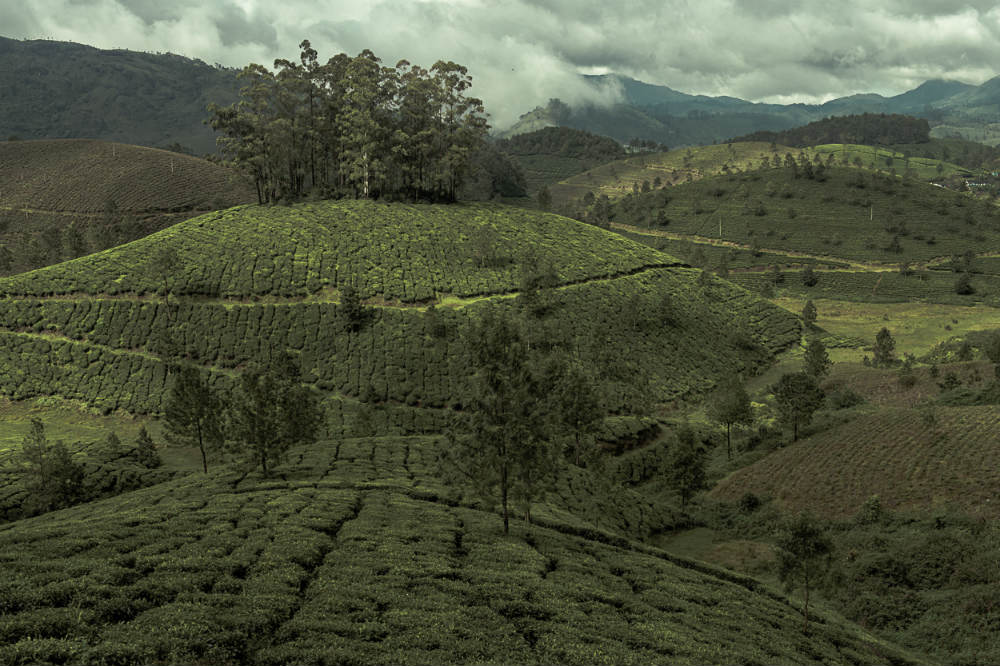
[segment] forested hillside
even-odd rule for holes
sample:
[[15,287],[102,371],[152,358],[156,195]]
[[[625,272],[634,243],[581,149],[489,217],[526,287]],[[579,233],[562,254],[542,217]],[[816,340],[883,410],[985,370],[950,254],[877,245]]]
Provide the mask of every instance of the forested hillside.
[[927,120],[898,114],[866,114],[831,117],[810,123],[804,126],[778,132],[770,131],[756,132],[730,140],[770,142],[800,148],[825,144],[839,143],[873,145],[910,144],[926,143],[930,141],[930,126]]
[[159,147],[178,144],[198,154],[215,153],[215,134],[204,124],[209,103],[228,104],[236,100],[239,88],[235,70],[213,66],[175,54],[158,54],[121,50],[101,50],[80,44],[45,40],[19,41],[0,36],[0,88],[5,92],[0,98],[0,141],[12,136],[24,139],[87,138]]

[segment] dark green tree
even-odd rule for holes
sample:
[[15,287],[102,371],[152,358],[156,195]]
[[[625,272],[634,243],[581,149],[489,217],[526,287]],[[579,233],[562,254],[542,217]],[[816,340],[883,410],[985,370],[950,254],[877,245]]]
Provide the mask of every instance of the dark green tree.
[[14,264],[14,258],[13,254],[7,245],[5,244],[0,245],[0,273],[7,274],[11,272]]
[[784,527],[777,540],[778,551],[779,577],[790,591],[801,585],[804,591],[804,631],[808,633],[809,617],[809,592],[816,587],[829,567],[833,549],[833,543],[816,519],[808,514],[801,514]]
[[151,277],[155,280],[162,280],[164,301],[167,306],[168,317],[171,312],[169,300],[171,291],[170,286],[170,279],[177,270],[180,265],[180,259],[175,247],[173,245],[165,244],[157,247],[149,263],[149,269]]
[[368,308],[363,305],[361,300],[360,295],[353,285],[347,284],[341,291],[339,309],[345,330],[355,332],[361,329],[370,317],[371,313]]
[[772,388],[780,418],[784,423],[793,426],[793,441],[797,441],[799,424],[805,425],[810,422],[814,413],[822,404],[824,394],[817,384],[815,378],[803,372],[784,374]]
[[24,483],[28,495],[22,507],[25,514],[32,515],[66,507],[81,501],[85,497],[83,466],[74,462],[69,451],[63,442],[49,443],[45,434],[44,425],[40,420],[32,418],[29,434],[23,439],[20,455],[22,461],[26,464]]
[[227,440],[227,446],[236,454],[255,466],[259,466],[263,475],[267,477],[274,465],[279,462],[290,447],[315,442],[322,422],[323,413],[319,401],[309,388],[302,385],[297,366],[289,354],[284,353],[277,356],[268,370],[253,368],[244,372],[239,389],[230,401]]
[[824,344],[817,338],[809,341],[806,347],[804,355],[804,369],[805,373],[814,378],[817,382],[823,379],[828,373],[832,364]]
[[695,432],[690,426],[685,425],[678,429],[671,444],[667,458],[666,471],[665,475],[669,484],[675,488],[681,497],[682,506],[686,504],[696,492],[705,488],[707,484],[706,468],[707,460],[707,451]]
[[170,369],[173,381],[165,407],[164,427],[166,441],[173,446],[197,446],[201,455],[204,473],[208,471],[208,457],[221,449],[224,442],[223,426],[224,420],[224,402],[212,389],[203,373],[193,365],[178,365]]
[[533,374],[532,358],[522,331],[509,314],[488,308],[479,319],[473,321],[465,335],[473,371],[470,410],[449,432],[450,447],[443,457],[446,466],[471,483],[483,497],[499,494],[503,517],[505,535],[509,534],[509,507],[511,492],[517,484],[521,492],[528,488],[534,497],[553,481],[555,451],[548,436],[552,419],[545,383]]
[[748,395],[742,384],[736,376],[730,376],[721,382],[709,398],[707,407],[708,417],[726,428],[727,459],[732,459],[731,434],[732,425],[747,425],[753,422],[753,413]]
[[571,439],[574,462],[578,466],[582,465],[585,443],[588,438],[597,428],[605,414],[596,380],[579,362],[570,362],[562,369],[555,385],[556,389],[552,395],[558,422],[563,433]]
[[806,329],[812,329],[816,323],[818,315],[817,310],[812,300],[810,298],[806,303],[802,311],[802,317],[804,325]]
[[895,346],[895,342],[887,328],[883,327],[876,336],[875,344],[873,350],[873,361],[874,365],[879,367],[886,366],[891,366],[895,360],[894,352]]
[[156,449],[157,448],[144,425],[140,430],[136,440],[135,456],[137,463],[151,469],[162,466],[162,461]]
[[1000,330],[996,330],[988,335],[983,350],[989,360],[994,364],[996,378],[1000,378]]
[[971,282],[970,274],[967,272],[962,272],[956,280],[954,287],[955,293],[961,295],[970,295],[976,292]]
[[811,265],[807,265],[803,270],[801,274],[801,278],[803,285],[810,287],[815,285],[818,283],[818,279]]
[[552,203],[552,197],[549,189],[547,186],[543,186],[538,192],[537,197],[539,208],[544,211],[548,211],[551,207]]

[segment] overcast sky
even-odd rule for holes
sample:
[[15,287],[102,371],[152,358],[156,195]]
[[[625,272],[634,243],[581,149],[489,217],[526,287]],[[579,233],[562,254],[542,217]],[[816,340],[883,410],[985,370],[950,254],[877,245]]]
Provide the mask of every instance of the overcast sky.
[[277,0],[0,0],[0,35],[15,38],[44,38],[80,42],[98,47],[171,52],[239,68],[252,61],[270,65],[276,57],[297,58],[300,40],[309,38],[323,60],[341,51],[353,55],[368,47],[390,65],[402,58],[427,67],[440,58],[465,64],[474,78],[473,94],[483,98],[496,126],[509,124],[520,114],[556,96],[573,104],[588,95],[577,73],[617,72],[686,92],[777,102],[818,102],[858,92],[901,93],[930,78],[951,78],[978,84],[1000,73],[1000,7],[997,0],[965,2],[935,0]]

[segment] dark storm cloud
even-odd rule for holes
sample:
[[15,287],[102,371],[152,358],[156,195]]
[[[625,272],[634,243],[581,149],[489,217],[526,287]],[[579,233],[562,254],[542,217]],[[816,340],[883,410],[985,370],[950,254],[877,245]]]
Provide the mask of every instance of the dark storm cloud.
[[353,55],[369,47],[389,65],[403,58],[427,67],[440,58],[466,64],[474,78],[473,93],[483,98],[497,125],[507,124],[523,112],[556,96],[572,102],[604,103],[615,99],[614,89],[595,93],[582,83],[577,74],[613,71],[688,92],[770,101],[818,101],[859,92],[900,93],[930,78],[953,78],[978,83],[997,74],[994,63],[1000,63],[1000,8],[994,0],[965,2],[946,0],[840,0],[672,0],[371,0],[367,1],[289,0],[34,0],[29,3],[0,0],[0,30],[5,36],[75,40],[106,48],[120,47],[151,51],[170,51],[238,67],[251,61],[269,64],[277,57],[295,58],[299,41],[308,37],[324,59],[342,50]]

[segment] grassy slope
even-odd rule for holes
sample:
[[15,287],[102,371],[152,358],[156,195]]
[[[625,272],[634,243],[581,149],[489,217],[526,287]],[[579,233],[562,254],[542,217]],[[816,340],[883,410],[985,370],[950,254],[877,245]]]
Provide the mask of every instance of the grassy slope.
[[[641,185],[645,179],[652,183],[657,176],[666,184],[675,185],[712,176],[722,174],[724,170],[745,171],[758,168],[763,157],[770,159],[775,155],[782,159],[789,153],[797,160],[802,153],[812,160],[818,155],[825,162],[832,153],[838,166],[846,155],[850,165],[854,165],[855,158],[861,158],[863,167],[887,171],[894,167],[901,176],[907,167],[902,153],[890,149],[848,144],[832,144],[802,149],[778,145],[772,151],[771,144],[762,142],[736,142],[729,144],[695,147],[654,154],[631,157],[597,167],[567,179],[551,187],[554,202],[560,204],[579,199],[589,190],[596,195],[606,194],[612,199],[624,196],[632,191],[633,185]],[[950,176],[969,171],[957,165],[928,157],[915,157],[909,159],[909,166],[921,180]],[[893,158],[891,166],[887,164],[887,158]],[[940,163],[942,171],[937,170]]]
[[944,160],[931,157],[907,157],[901,149],[852,144],[823,144],[807,150],[807,154],[819,154],[825,160],[828,155],[834,154],[836,164],[855,164],[858,159],[864,168],[876,169],[886,171],[894,168],[900,176],[911,169],[919,180],[928,180],[962,174],[971,174],[970,170]]
[[[814,271],[818,282],[810,287],[802,284],[801,271],[783,271],[783,281],[773,290],[780,296],[798,299],[825,299],[866,303],[901,303],[916,302],[946,304],[963,307],[985,304],[995,308],[1000,302],[997,293],[1000,283],[995,276],[973,275],[970,282],[974,290],[973,294],[957,294],[954,289],[958,275],[942,271],[916,271],[913,275],[905,276],[896,271]],[[766,284],[773,284],[773,273],[757,272],[730,274],[730,280],[754,292],[766,289]]]
[[[591,190],[596,196],[605,194],[614,199],[631,192],[633,185],[641,186],[645,179],[652,183],[658,176],[665,184],[679,184],[685,182],[690,174],[692,180],[721,173],[723,167],[746,169],[750,163],[759,163],[762,157],[771,155],[770,145],[766,143],[739,142],[732,144],[707,146],[674,150],[669,152],[638,155],[600,166],[568,179],[551,187],[554,203],[559,204],[578,199]],[[797,155],[799,150],[780,147],[781,152],[790,151]]]
[[654,549],[549,520],[546,528],[515,523],[511,539],[501,537],[499,517],[450,497],[429,472],[435,445],[431,439],[391,439],[332,442],[296,453],[268,482],[223,469],[207,478],[197,475],[113,499],[0,527],[0,560],[9,575],[3,578],[0,659],[8,664],[112,659],[121,665],[154,661],[269,664],[330,662],[349,658],[354,663],[598,663],[731,663],[750,660],[760,663],[912,663],[915,659],[824,612],[807,639],[800,634],[801,616],[784,598],[745,578],[672,557]]
[[775,498],[780,506],[793,510],[809,509],[817,514],[840,519],[855,514],[869,497],[877,493],[886,509],[951,507],[992,518],[1000,516],[1000,506],[995,500],[1000,488],[1000,464],[995,447],[983,447],[983,441],[994,441],[1000,415],[995,407],[936,408],[935,423],[928,426],[918,409],[885,408],[778,450],[762,460],[729,476],[712,490],[711,496],[736,501],[746,492]]
[[523,169],[529,196],[533,196],[544,186],[550,186],[572,177],[586,170],[588,161],[580,158],[541,154],[539,155],[518,155],[510,157]]
[[[825,182],[795,176],[792,169],[782,168],[708,178],[680,187],[649,193],[616,205],[614,221],[644,226],[656,220],[662,210],[668,222],[665,229],[675,233],[718,237],[721,218],[723,239],[748,245],[756,241],[761,248],[827,254],[833,257],[892,264],[926,261],[938,257],[963,253],[972,246],[980,253],[1000,247],[1000,210],[960,194],[919,182],[906,181],[859,170],[836,167],[828,170]],[[901,252],[887,250],[894,236],[898,236]]]
[[[0,291],[18,295],[0,302],[0,355],[2,392],[20,398],[53,393],[112,410],[146,413],[160,411],[166,377],[164,362],[178,353],[204,365],[218,385],[231,387],[237,371],[251,361],[267,362],[272,348],[298,351],[304,377],[331,398],[331,426],[335,432],[371,416],[381,432],[437,431],[448,418],[443,408],[463,403],[468,366],[460,333],[466,321],[490,304],[517,309],[521,301],[506,294],[518,286],[521,267],[517,261],[497,269],[479,267],[469,240],[486,228],[515,259],[530,245],[542,264],[552,262],[563,286],[541,295],[549,314],[532,319],[534,333],[547,344],[572,347],[607,380],[612,409],[626,409],[636,372],[646,372],[654,399],[667,400],[708,389],[716,377],[733,368],[749,373],[770,362],[773,353],[799,339],[796,317],[716,278],[699,286],[697,270],[671,267],[675,259],[614,234],[562,218],[499,206],[395,206],[358,202],[309,204],[288,208],[245,207],[204,216],[120,248],[0,281]],[[238,297],[254,294],[275,304],[172,296],[170,308],[158,298],[140,298],[138,293],[159,288],[161,278],[142,267],[154,247],[165,244],[177,246],[183,265],[170,278],[176,293],[213,293]],[[372,308],[370,320],[358,332],[345,329],[334,288],[351,279],[371,301],[391,305]],[[433,297],[442,293],[494,295],[433,311],[397,303]],[[95,299],[76,296],[78,292],[103,293],[115,290],[118,297]],[[363,395],[375,395],[380,408],[358,402]],[[663,302],[670,295],[669,322],[664,322]],[[441,298],[440,306],[455,305],[454,298]]]

